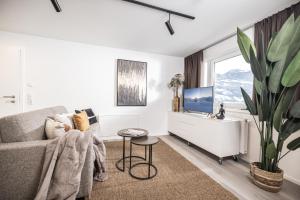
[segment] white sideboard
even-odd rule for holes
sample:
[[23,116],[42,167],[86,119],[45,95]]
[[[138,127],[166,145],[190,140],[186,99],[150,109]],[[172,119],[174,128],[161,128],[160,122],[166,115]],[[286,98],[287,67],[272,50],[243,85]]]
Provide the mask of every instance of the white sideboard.
[[184,113],[168,112],[168,131],[205,150],[219,157],[219,163],[222,164],[223,157],[232,156],[236,159],[240,152],[240,146],[241,120],[235,119],[223,119],[225,120],[212,119],[199,114],[188,113]]

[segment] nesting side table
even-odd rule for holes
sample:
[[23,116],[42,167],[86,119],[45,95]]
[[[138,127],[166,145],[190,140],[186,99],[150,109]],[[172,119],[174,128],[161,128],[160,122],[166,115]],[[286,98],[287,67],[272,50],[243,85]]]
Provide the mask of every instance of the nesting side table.
[[[115,163],[117,169],[123,172],[125,171],[125,163],[126,159],[130,158],[130,156],[126,156],[126,147],[125,149],[126,141],[126,137],[129,138],[138,138],[149,135],[148,134],[148,131],[144,129],[136,128],[130,128],[126,129],[119,130],[117,134],[122,137],[123,137],[123,147],[122,158],[117,161],[116,164]],[[132,157],[138,158],[144,160],[146,160],[146,145],[145,147],[145,156],[144,158],[139,156],[134,156]],[[120,163],[122,163],[122,165],[120,168]]]
[[[129,155],[130,161],[129,174],[134,178],[141,180],[147,180],[152,178],[156,176],[157,174],[157,168],[152,162],[152,146],[158,143],[159,141],[160,140],[156,137],[152,136],[143,136],[145,137],[136,138],[132,138],[130,142],[130,157]],[[133,143],[134,145],[145,146],[145,159],[143,160],[147,161],[146,157],[147,153],[147,146],[149,151],[148,154],[149,155],[148,162],[139,162],[135,164],[132,165],[132,157],[136,157],[132,155],[132,147]],[[132,169],[140,165],[144,165],[148,166],[148,175],[144,177],[139,176],[135,175],[132,173]],[[151,176],[151,168],[154,169],[154,172]]]

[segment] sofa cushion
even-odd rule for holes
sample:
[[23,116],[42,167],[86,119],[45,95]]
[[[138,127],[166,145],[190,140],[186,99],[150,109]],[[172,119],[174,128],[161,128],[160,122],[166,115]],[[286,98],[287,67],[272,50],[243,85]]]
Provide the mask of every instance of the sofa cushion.
[[98,122],[97,119],[97,118],[94,113],[92,109],[90,108],[86,108],[88,109],[84,109],[80,111],[81,110],[75,110],[75,113],[78,114],[82,112],[83,111],[85,111],[87,114],[89,121],[89,123],[90,125]]
[[54,116],[54,120],[62,123],[67,125],[72,129],[74,129],[73,118],[74,113],[64,113],[60,114],[55,114]]
[[57,137],[62,137],[66,133],[65,129],[65,125],[62,123],[49,118],[46,119],[45,130],[47,138],[48,139],[53,139]]
[[86,131],[88,130],[90,125],[89,124],[88,116],[87,115],[85,111],[82,112],[77,114],[74,114],[73,117],[73,121],[76,128],[77,129],[81,131]]
[[63,113],[67,112],[65,108],[61,106],[57,106],[59,107],[54,107],[42,109],[24,113],[19,114],[5,117],[0,119],[0,134],[2,142],[6,143],[15,142],[20,142],[38,140],[46,139],[45,132],[44,128],[46,119],[49,116],[53,116],[56,114]]

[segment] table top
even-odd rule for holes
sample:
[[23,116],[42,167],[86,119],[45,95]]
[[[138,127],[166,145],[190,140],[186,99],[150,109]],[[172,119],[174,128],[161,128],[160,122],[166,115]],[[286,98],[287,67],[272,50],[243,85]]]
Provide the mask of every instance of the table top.
[[129,137],[136,138],[145,136],[149,134],[147,130],[139,128],[126,128],[128,129],[123,129],[117,132],[119,133],[116,133],[120,136],[125,137]]
[[140,145],[144,146],[157,144],[159,141],[158,137],[152,136],[143,136],[145,137],[133,138],[131,139],[131,143],[138,145]]

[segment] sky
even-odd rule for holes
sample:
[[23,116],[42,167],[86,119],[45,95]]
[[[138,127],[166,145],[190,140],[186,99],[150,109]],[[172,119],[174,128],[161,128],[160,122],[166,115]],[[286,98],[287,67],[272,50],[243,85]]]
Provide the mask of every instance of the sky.
[[215,63],[215,73],[218,74],[223,74],[233,69],[248,70],[246,71],[250,70],[250,67],[248,63],[246,63],[242,55],[240,55],[235,57],[221,61]]
[[184,98],[199,98],[212,96],[212,87],[203,87],[200,89],[196,88],[185,90],[184,96],[186,97]]

